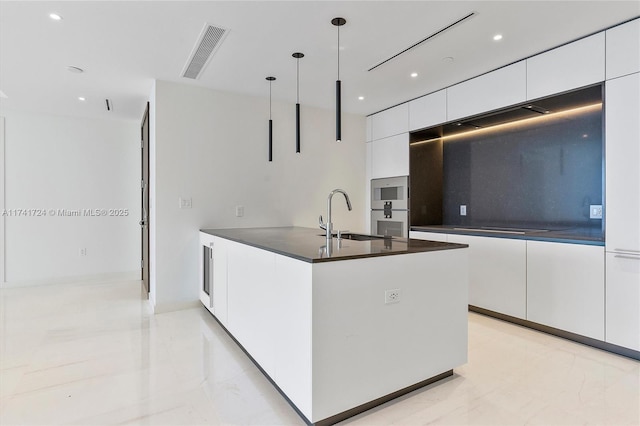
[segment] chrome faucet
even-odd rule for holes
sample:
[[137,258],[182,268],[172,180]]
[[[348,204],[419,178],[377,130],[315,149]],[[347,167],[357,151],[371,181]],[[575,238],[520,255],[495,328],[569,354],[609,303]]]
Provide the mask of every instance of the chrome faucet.
[[326,230],[326,234],[327,248],[331,245],[333,226],[331,221],[332,209],[332,198],[335,193],[341,193],[344,195],[347,205],[349,211],[353,210],[351,204],[348,194],[344,190],[340,189],[335,189],[329,193],[327,200],[327,224],[323,223],[322,216],[319,217],[319,224],[320,228]]

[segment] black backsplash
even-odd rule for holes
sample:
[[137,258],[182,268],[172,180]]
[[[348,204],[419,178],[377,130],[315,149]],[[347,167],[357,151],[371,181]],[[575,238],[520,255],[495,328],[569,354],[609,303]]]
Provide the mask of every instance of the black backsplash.
[[[601,107],[595,106],[583,112],[564,115],[560,118],[551,114],[540,119],[527,120],[515,125],[498,126],[494,128],[411,146],[411,226],[434,225],[552,229],[571,227],[602,227],[602,221],[589,219],[589,205],[603,203],[603,116]],[[466,205],[467,216],[460,215],[460,205]],[[442,181],[432,178],[434,174],[442,173]],[[432,212],[441,206],[441,218]],[[439,151],[442,156],[441,167],[437,158]]]

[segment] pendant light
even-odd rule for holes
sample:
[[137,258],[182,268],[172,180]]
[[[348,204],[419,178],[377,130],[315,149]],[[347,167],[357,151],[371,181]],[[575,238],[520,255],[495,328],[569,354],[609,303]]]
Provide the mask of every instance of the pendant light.
[[337,17],[332,19],[331,23],[337,27],[338,38],[337,53],[337,69],[336,92],[336,141],[339,142],[341,141],[341,92],[340,69],[340,27],[346,23],[345,18]]
[[297,73],[297,78],[296,83],[297,81],[296,92],[296,153],[300,153],[300,114],[299,91],[299,59],[304,57],[304,53],[296,52],[291,55],[296,59]]
[[276,77],[270,76],[265,78],[269,83],[269,134],[268,157],[268,161],[272,163],[272,144],[273,137],[272,108],[272,89],[271,91],[272,82],[276,80]]

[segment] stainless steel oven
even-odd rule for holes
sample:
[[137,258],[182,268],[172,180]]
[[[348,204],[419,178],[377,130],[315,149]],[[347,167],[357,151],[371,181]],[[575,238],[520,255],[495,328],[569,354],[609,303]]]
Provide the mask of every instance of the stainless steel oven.
[[388,178],[376,179],[371,180],[371,233],[375,235],[397,236],[407,238],[409,225],[409,196],[408,177],[406,176]]

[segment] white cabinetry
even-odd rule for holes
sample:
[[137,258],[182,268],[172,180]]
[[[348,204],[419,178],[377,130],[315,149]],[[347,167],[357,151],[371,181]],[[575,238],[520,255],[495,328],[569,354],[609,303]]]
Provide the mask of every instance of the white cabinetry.
[[640,115],[640,74],[637,73],[606,82],[605,109],[606,134],[605,145],[606,171],[606,203],[605,207],[606,231],[606,251],[634,251],[640,253]]
[[606,169],[606,202],[605,206],[606,232],[606,341],[621,346],[640,351],[640,170],[638,165],[640,160],[640,72],[606,81],[605,92],[606,136],[605,147]]
[[375,140],[408,132],[409,128],[409,117],[408,104],[404,103],[376,114],[372,116],[372,140]]
[[526,101],[526,64],[524,60],[458,84],[447,89],[447,117],[449,121],[493,110],[514,104]]
[[443,233],[435,233],[419,231],[409,231],[409,238],[413,239],[426,240],[432,241],[447,242],[447,234]]
[[640,255],[612,253],[606,253],[606,331],[605,340],[610,343],[640,351]]
[[378,140],[371,142],[372,170],[371,179],[399,176],[405,176],[409,175],[409,134],[406,133]]
[[618,26],[606,31],[606,78],[611,79],[636,72],[640,72],[640,19],[636,19],[632,21]]
[[254,358],[261,360],[260,365],[269,375],[273,375],[275,371],[276,356],[274,350],[274,341],[272,336],[275,324],[273,322],[274,305],[278,298],[274,291],[275,263],[275,254],[270,252],[234,242],[227,241],[228,319],[227,328]]
[[534,99],[562,92],[600,82],[605,81],[605,33],[596,34],[527,59],[527,99]]
[[605,295],[604,282],[604,248],[598,246],[532,241],[527,241],[527,320],[604,341],[604,299]]
[[369,142],[373,140],[372,137],[372,126],[373,118],[372,116],[368,116],[367,118],[366,116],[366,142]]
[[447,121],[447,94],[445,89],[419,98],[409,102],[409,131],[417,130],[441,124]]
[[469,304],[478,307],[501,313],[522,319],[526,319],[526,241],[522,240],[448,234],[448,242],[469,244]]

